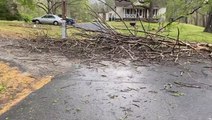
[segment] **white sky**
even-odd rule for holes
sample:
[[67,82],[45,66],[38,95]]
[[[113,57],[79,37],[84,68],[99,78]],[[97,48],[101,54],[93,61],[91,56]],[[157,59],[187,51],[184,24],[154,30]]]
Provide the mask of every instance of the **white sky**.
[[99,1],[97,0],[88,0],[92,3]]

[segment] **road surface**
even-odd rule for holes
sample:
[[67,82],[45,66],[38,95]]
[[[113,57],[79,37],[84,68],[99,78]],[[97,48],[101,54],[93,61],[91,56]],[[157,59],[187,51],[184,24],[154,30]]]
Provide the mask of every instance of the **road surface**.
[[98,64],[85,65],[81,64],[73,64],[69,71],[54,78],[54,80],[41,89],[31,94],[24,100],[9,111],[1,116],[0,120],[212,120],[212,71],[211,69],[212,65],[211,61],[200,63],[187,63],[180,65],[145,65],[145,66],[125,61],[118,63],[103,61]]
[[97,22],[93,22],[95,23],[80,23],[74,24],[75,27],[80,28],[87,30],[98,31],[104,32],[106,29],[103,25]]

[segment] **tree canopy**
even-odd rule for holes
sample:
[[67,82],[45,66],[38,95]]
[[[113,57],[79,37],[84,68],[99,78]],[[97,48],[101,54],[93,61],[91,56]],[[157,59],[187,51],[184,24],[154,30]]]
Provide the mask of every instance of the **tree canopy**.
[[[205,32],[211,32],[212,34],[212,0],[139,0],[140,3],[147,3],[149,12],[149,20],[150,22],[153,17],[153,7],[151,7],[157,5],[168,8],[167,9],[166,16],[167,21],[168,21],[175,18],[181,18],[181,23],[182,21],[187,23],[187,18],[189,18],[194,12],[195,11],[203,15],[207,16],[207,22],[205,22]],[[46,13],[46,14],[50,13],[55,14],[61,14],[61,0],[1,0],[0,3],[0,19],[5,20],[23,20],[26,16],[26,18],[30,18],[34,17],[39,16]],[[67,2],[67,16],[74,18],[81,21],[89,21],[91,20],[91,16],[89,14],[89,10],[87,9],[87,5],[89,5],[89,0],[66,0]],[[91,6],[92,9],[98,13],[99,12],[107,12],[111,11],[110,7],[106,6],[103,3],[99,2],[97,3],[93,3]],[[114,0],[102,0],[112,7],[115,7]],[[133,2],[138,1],[136,0],[129,0]]]
[[1,0],[0,3],[0,14],[1,12],[0,17],[0,19],[5,20],[20,20],[21,18],[21,16],[17,8],[17,4],[14,2],[6,0]]

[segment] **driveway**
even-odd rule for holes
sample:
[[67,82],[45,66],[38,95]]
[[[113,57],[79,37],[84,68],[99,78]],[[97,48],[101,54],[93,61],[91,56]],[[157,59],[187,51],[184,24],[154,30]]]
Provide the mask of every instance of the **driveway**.
[[97,31],[101,31],[104,32],[106,28],[101,24],[97,22],[93,22],[95,23],[80,23],[74,24],[75,27],[80,28],[87,30]]
[[118,63],[116,63],[109,61],[103,61],[97,64],[83,65],[85,64],[76,64],[72,65],[68,72],[65,73],[58,76],[51,82],[43,88],[31,94],[27,98],[0,117],[1,120],[212,120],[212,80],[212,63],[209,61],[198,63],[190,63],[186,62],[181,65],[143,65],[139,63],[133,63],[125,60]]

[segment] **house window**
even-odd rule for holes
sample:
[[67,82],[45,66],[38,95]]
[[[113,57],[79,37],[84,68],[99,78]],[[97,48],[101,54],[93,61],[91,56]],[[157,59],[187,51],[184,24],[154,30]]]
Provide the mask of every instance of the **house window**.
[[158,12],[158,9],[154,9],[153,12],[153,16],[157,16]]
[[138,15],[142,16],[143,14],[143,10],[142,9],[138,10],[140,11],[140,14]]
[[133,14],[133,10],[131,8],[130,10],[130,14]]
[[125,9],[125,18],[135,18],[140,16],[137,16],[136,11],[135,9]]
[[126,14],[136,14],[136,10],[132,9],[128,9],[129,11],[130,12]]
[[126,9],[126,14],[130,14],[130,9]]
[[134,8],[133,10],[132,8],[133,14],[136,14],[136,10]]

